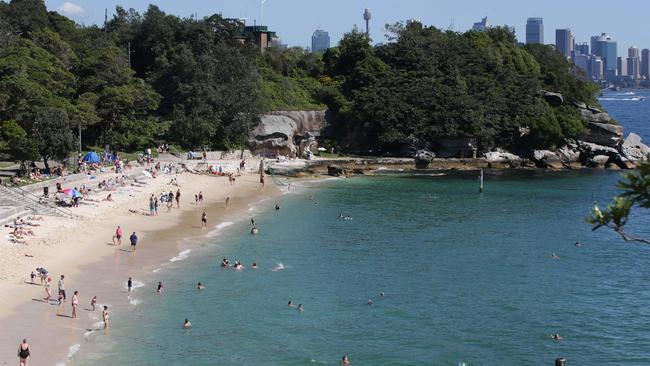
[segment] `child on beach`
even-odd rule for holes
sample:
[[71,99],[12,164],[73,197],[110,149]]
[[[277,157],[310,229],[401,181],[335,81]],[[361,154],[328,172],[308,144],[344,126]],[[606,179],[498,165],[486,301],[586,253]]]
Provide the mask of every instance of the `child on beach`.
[[115,233],[115,236],[113,236],[113,242],[114,246],[117,240],[117,246],[121,245],[121,238],[123,234],[123,232],[121,226],[118,226]]

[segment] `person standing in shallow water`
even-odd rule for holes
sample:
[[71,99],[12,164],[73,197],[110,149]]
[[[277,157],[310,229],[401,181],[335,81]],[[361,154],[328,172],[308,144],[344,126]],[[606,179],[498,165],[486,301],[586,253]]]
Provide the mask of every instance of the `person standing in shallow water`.
[[74,292],[73,296],[71,300],[72,306],[72,313],[71,317],[74,319],[78,318],[77,317],[78,298],[78,291],[74,291]]
[[104,323],[104,329],[107,329],[109,324],[109,317],[110,315],[108,310],[108,306],[104,305],[102,314],[102,318]]
[[133,232],[130,237],[131,248],[133,252],[136,250],[136,246],[137,244],[138,238],[136,234],[136,232]]
[[207,227],[207,213],[204,211],[203,211],[201,219],[201,223],[202,227],[203,228]]

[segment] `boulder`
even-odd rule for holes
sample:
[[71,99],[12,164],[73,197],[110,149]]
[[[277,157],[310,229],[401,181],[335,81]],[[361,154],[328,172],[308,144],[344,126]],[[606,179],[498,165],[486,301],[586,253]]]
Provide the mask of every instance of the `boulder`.
[[260,122],[250,134],[248,142],[251,150],[254,154],[259,155],[274,156],[278,153],[287,156],[294,156],[298,155],[298,147],[302,145],[303,151],[307,150],[314,146],[315,136],[319,136],[326,123],[325,118],[325,111],[276,111],[261,116]]
[[345,169],[336,165],[328,165],[327,169],[328,175],[337,177],[341,176],[345,176],[347,172],[346,171]]
[[415,154],[414,155],[415,160],[416,168],[421,169],[427,168],[428,166],[431,162],[436,156],[433,152],[426,150],[417,150]]
[[583,153],[587,153],[589,156],[604,155],[610,156],[614,157],[619,155],[618,150],[614,148],[584,141],[578,141],[578,146],[579,150]]
[[493,162],[521,162],[522,158],[514,154],[504,151],[500,149],[495,150],[497,151],[491,151],[484,154],[487,161],[492,163]]
[[579,139],[590,143],[612,147],[618,146],[621,142],[623,138],[623,126],[607,123],[591,122],[591,121],[587,123],[587,128],[580,134]]
[[631,161],[646,160],[649,158],[650,151],[650,147],[642,143],[641,137],[634,133],[630,133],[621,146],[620,150],[623,157]]
[[549,150],[533,150],[533,159],[537,164],[539,166],[545,168],[560,169],[564,167],[563,163],[560,157],[556,153]]
[[562,95],[563,94],[541,90],[539,93],[540,97],[541,96],[546,100],[549,105],[556,107],[560,106],[564,103],[564,99]]
[[587,107],[587,105],[586,104],[582,102],[577,102],[575,101],[571,103],[577,108],[582,109],[586,109]]
[[599,168],[604,168],[610,159],[610,157],[606,155],[596,155],[591,158],[589,162],[589,166]]

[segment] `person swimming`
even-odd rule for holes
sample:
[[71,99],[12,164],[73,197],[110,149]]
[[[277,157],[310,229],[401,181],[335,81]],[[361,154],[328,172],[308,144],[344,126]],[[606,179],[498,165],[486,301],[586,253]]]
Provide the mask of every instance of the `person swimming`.
[[258,263],[254,262],[252,264],[252,269],[257,269],[258,267],[257,268],[257,264]]
[[556,333],[557,334],[554,334],[550,335],[550,338],[554,340],[561,340],[563,339],[560,335]]
[[382,298],[386,295],[385,294],[384,292],[380,292],[379,296]]
[[192,325],[188,319],[186,318],[185,318],[183,326],[184,329],[188,329],[192,327]]
[[258,234],[259,231],[254,225],[251,229],[250,233],[252,234],[250,235],[254,235]]
[[197,287],[198,290],[202,290],[206,287],[200,282],[198,282]]
[[551,258],[555,260],[557,260],[561,258],[554,253],[552,253]]
[[288,307],[295,307],[295,306],[290,299],[288,302]]
[[303,312],[304,310],[303,305],[301,304],[299,304],[297,308],[298,311]]
[[575,245],[576,247],[580,247],[581,245],[582,244],[578,241],[576,241]]
[[368,300],[367,304],[371,306],[372,304],[373,306],[373,300],[372,299],[368,299]]
[[340,365],[346,365],[344,366],[350,365],[350,361],[348,357],[345,355],[341,358]]
[[234,265],[234,269],[236,270],[240,270],[244,269],[244,266],[238,261],[236,261]]
[[223,258],[222,261],[221,266],[224,267],[230,267],[230,265],[229,261],[225,258]]

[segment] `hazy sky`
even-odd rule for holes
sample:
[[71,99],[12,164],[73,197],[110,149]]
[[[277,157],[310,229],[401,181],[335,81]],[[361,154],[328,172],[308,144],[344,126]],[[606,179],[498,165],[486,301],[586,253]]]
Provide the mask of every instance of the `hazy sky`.
[[[624,55],[630,45],[650,48],[650,37],[648,17],[650,13],[650,0],[634,0],[621,3],[610,0],[384,0],[266,0],[264,8],[264,22],[281,37],[284,43],[293,46],[310,46],[311,35],[315,29],[320,28],[329,31],[333,46],[344,33],[350,30],[355,24],[362,28],[364,23],[362,16],[365,7],[372,11],[371,35],[375,43],[384,41],[384,24],[415,18],[426,24],[446,29],[453,25],[454,30],[462,31],[471,28],[472,24],[487,15],[490,24],[506,24],[514,26],[519,40],[523,41],[525,37],[525,23],[527,17],[544,17],[545,43],[555,43],[555,28],[571,28],[576,37],[576,42],[588,42],[591,35],[607,32],[617,40],[619,55]],[[219,12],[225,17],[237,17],[248,18],[248,23],[252,25],[254,20],[261,24],[261,0],[70,0],[45,0],[49,9],[58,11],[84,24],[102,24],[104,16],[104,9],[108,8],[110,17],[116,5],[135,9],[142,13],[150,3],[156,3],[163,11],[183,17],[196,13],[200,17]]]

